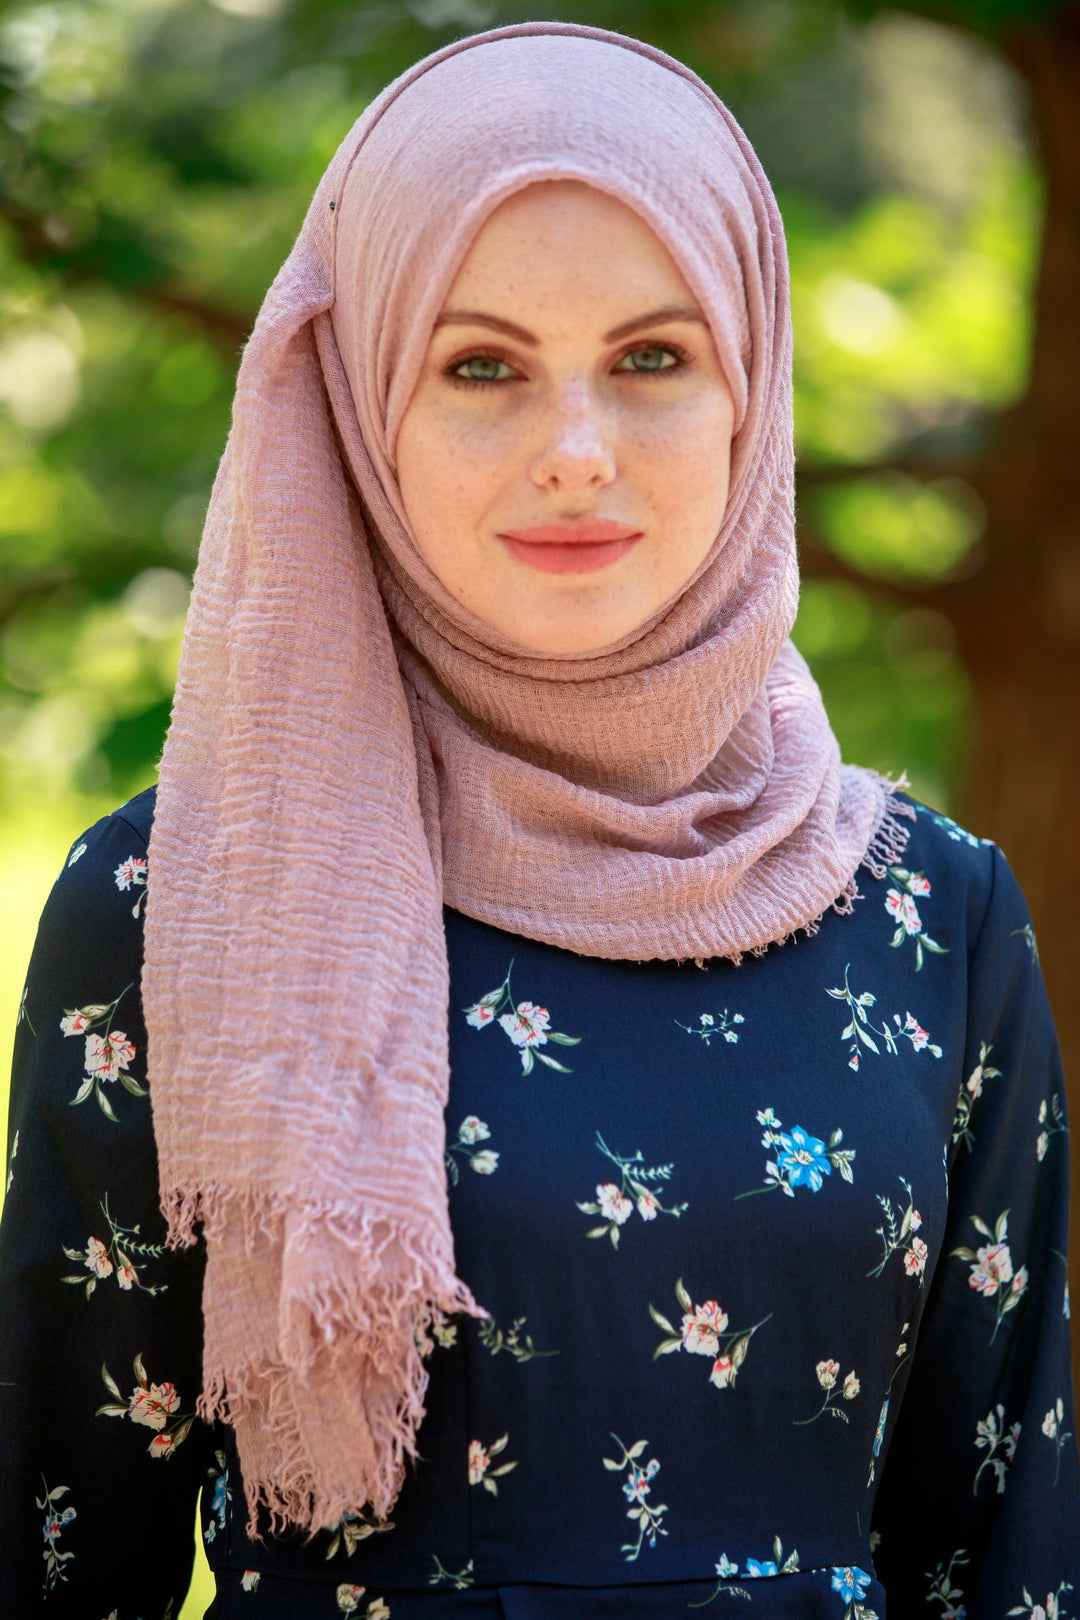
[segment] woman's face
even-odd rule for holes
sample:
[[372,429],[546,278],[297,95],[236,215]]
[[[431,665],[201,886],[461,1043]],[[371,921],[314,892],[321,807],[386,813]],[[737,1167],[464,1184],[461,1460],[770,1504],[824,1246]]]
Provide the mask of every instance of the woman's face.
[[503,201],[480,229],[447,295],[396,442],[397,471],[404,504],[422,554],[443,585],[480,618],[536,653],[558,656],[590,653],[625,636],[651,617],[692,576],[722,526],[728,491],[733,404],[709,328],[679,268],[652,229],[626,205],[579,181],[537,182]]

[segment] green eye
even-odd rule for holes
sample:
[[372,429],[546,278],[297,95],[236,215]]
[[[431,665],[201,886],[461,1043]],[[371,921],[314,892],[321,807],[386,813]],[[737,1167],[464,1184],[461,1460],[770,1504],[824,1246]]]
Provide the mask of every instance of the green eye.
[[671,349],[656,345],[648,345],[631,351],[620,360],[616,369],[632,371],[653,372],[671,368],[680,364],[679,358]]
[[482,383],[501,381],[514,374],[512,368],[503,360],[490,356],[477,355],[467,358],[453,368],[453,374],[463,380]]

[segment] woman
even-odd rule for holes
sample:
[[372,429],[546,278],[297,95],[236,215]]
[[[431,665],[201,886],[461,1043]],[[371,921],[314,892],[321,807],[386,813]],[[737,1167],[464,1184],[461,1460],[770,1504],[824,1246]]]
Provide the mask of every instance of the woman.
[[780,216],[745,136],[697,77],[649,46],[591,29],[537,23],[474,36],[429,57],[387,90],[342,143],[249,342],[203,542],[160,784],[97,824],[74,847],[41,922],[18,1035],[11,1118],[18,1135],[3,1233],[5,1613],[175,1615],[189,1575],[189,1515],[198,1485],[220,1616],[665,1616],[750,1601],[767,1616],[1064,1615],[1080,1582],[1080,1504],[1067,1349],[1065,1136],[1059,1063],[1026,908],[1000,852],[840,760],[814,684],[787,639],[795,609],[787,275]]

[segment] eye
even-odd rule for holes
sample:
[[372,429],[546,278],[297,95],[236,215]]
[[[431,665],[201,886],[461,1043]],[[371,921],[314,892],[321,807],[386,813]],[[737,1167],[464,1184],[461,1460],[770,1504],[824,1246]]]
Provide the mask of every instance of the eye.
[[515,375],[513,369],[503,360],[491,355],[474,355],[457,362],[451,369],[450,375],[462,381],[481,384],[503,381]]
[[615,370],[638,372],[655,372],[676,368],[686,363],[683,354],[672,347],[657,345],[644,345],[628,352],[616,365]]

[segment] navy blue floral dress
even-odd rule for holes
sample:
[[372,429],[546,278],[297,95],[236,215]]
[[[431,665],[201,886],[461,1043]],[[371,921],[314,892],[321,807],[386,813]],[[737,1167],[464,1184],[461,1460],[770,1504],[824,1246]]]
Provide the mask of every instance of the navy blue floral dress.
[[1027,909],[1001,852],[920,805],[904,865],[869,878],[851,915],[828,914],[817,934],[735,965],[592,960],[447,912],[452,1024],[446,1167],[459,1271],[492,1316],[446,1323],[428,1346],[431,1383],[420,1458],[385,1528],[360,1515],[314,1537],[249,1538],[231,1431],[198,1420],[202,1251],[164,1248],[138,986],[152,790],[96,824],[73,847],[45,909],[16,1033],[7,1197],[0,1237],[0,1615],[162,1620],[177,1616],[189,1581],[195,1501],[219,1592],[209,1614],[229,1620],[428,1620],[634,1620],[746,1615],[748,1620],[1067,1619],[1080,1615],[1080,1485],[1069,1374],[1066,1268],[1067,1130],[1059,1059]]

